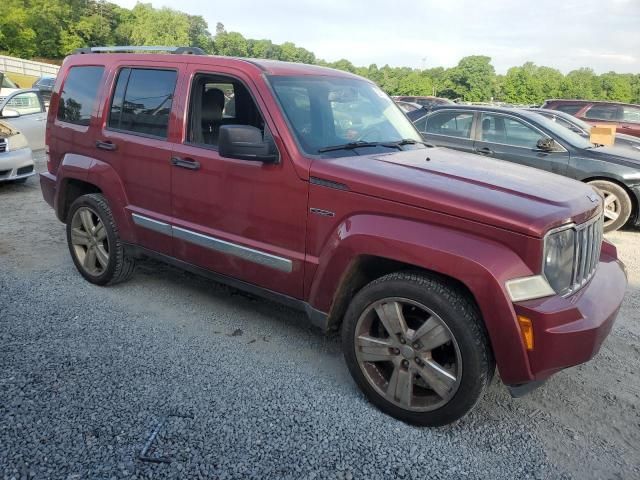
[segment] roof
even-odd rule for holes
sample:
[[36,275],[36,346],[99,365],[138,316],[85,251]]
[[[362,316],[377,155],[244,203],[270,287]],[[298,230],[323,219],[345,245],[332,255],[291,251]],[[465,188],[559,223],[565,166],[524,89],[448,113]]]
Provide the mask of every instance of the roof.
[[597,100],[575,99],[548,99],[543,103],[554,102],[565,103],[590,104],[602,104],[625,105],[639,107],[640,104],[636,104],[616,101],[610,100]]
[[65,63],[69,62],[73,65],[95,63],[97,58],[101,58],[100,63],[112,60],[145,61],[151,60],[176,64],[181,63],[191,63],[219,65],[229,66],[240,63],[245,65],[250,64],[267,74],[281,76],[299,76],[303,75],[326,76],[363,79],[359,76],[348,72],[321,66],[274,60],[251,58],[209,55],[194,55],[183,53],[152,53],[107,52],[87,51],[80,54],[70,55],[65,59]]
[[322,66],[266,59],[246,58],[234,58],[237,60],[248,62],[257,66],[270,75],[280,75],[284,76],[293,75],[319,75],[339,77],[362,78],[360,76],[344,71]]
[[479,111],[496,113],[500,113],[518,116],[535,120],[537,113],[526,109],[506,107],[479,105],[444,104],[442,105],[435,105],[428,109],[423,109],[424,115],[410,119],[414,122],[418,119],[429,114],[437,111],[448,110],[475,111]]

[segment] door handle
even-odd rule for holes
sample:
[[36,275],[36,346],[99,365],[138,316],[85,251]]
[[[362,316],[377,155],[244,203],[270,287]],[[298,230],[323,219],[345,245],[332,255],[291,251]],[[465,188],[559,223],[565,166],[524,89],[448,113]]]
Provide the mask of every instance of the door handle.
[[117,145],[110,141],[96,141],[95,146],[99,149],[110,151],[113,151],[117,149]]
[[475,152],[482,155],[491,155],[494,153],[490,148],[486,147],[482,147],[481,148],[477,148],[476,147]]
[[183,159],[178,157],[171,157],[171,164],[178,167],[194,170],[198,170],[200,168],[200,164],[198,161],[188,158]]

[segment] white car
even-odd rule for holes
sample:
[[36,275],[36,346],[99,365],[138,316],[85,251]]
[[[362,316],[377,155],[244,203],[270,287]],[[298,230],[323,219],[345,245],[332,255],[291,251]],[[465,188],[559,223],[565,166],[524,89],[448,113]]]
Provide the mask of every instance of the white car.
[[11,93],[0,102],[0,119],[7,123],[26,136],[30,147],[34,152],[45,148],[45,131],[47,115],[47,110],[41,94],[38,89],[19,89]]
[[9,181],[25,182],[31,176],[35,174],[35,168],[32,153],[25,136],[7,123],[0,119],[0,182]]

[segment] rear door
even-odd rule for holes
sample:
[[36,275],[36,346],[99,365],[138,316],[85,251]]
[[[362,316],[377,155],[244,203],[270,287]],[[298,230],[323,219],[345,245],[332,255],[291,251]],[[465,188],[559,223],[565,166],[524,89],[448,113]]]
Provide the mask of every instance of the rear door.
[[170,223],[171,219],[171,154],[174,139],[170,137],[174,93],[177,88],[181,64],[168,64],[160,62],[146,61],[135,65],[117,64],[110,77],[111,93],[109,97],[100,133],[95,143],[95,157],[111,165],[117,172],[126,192],[128,203],[127,208],[131,215],[136,229],[137,241],[142,246],[158,252],[170,255],[172,251]]
[[566,174],[569,160],[569,154],[561,145],[558,152],[550,152],[542,151],[537,148],[537,141],[549,136],[525,120],[508,115],[490,112],[482,112],[479,119],[477,134],[477,139],[474,143],[474,151],[479,154],[553,172],[562,175]]
[[472,133],[474,124],[474,113],[470,111],[450,110],[441,110],[433,113],[415,122],[415,126],[426,140],[438,146],[446,147],[472,153],[474,148],[474,142],[472,137]]

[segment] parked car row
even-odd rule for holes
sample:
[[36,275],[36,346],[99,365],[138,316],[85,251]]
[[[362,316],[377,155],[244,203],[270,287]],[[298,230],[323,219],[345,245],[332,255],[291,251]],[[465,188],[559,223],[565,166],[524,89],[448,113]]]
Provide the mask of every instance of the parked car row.
[[593,144],[588,139],[532,110],[476,106],[443,105],[432,107],[431,111],[413,120],[424,139],[436,145],[529,166],[569,177],[590,184],[604,196],[605,217],[604,228],[607,232],[618,229],[630,220],[638,225],[638,206],[640,202],[640,150],[626,147],[605,147]]
[[627,104],[617,102],[599,101],[577,100],[547,100],[542,106],[542,108],[561,111],[572,115],[592,125],[599,125],[606,124],[615,125],[620,133],[640,137],[640,105]]
[[[535,112],[553,121],[586,138],[590,138],[593,125],[587,123],[565,112],[558,110],[550,110],[542,108],[531,108],[530,110]],[[626,148],[631,148],[640,151],[640,138],[630,135],[616,132],[614,139],[614,146]]]

